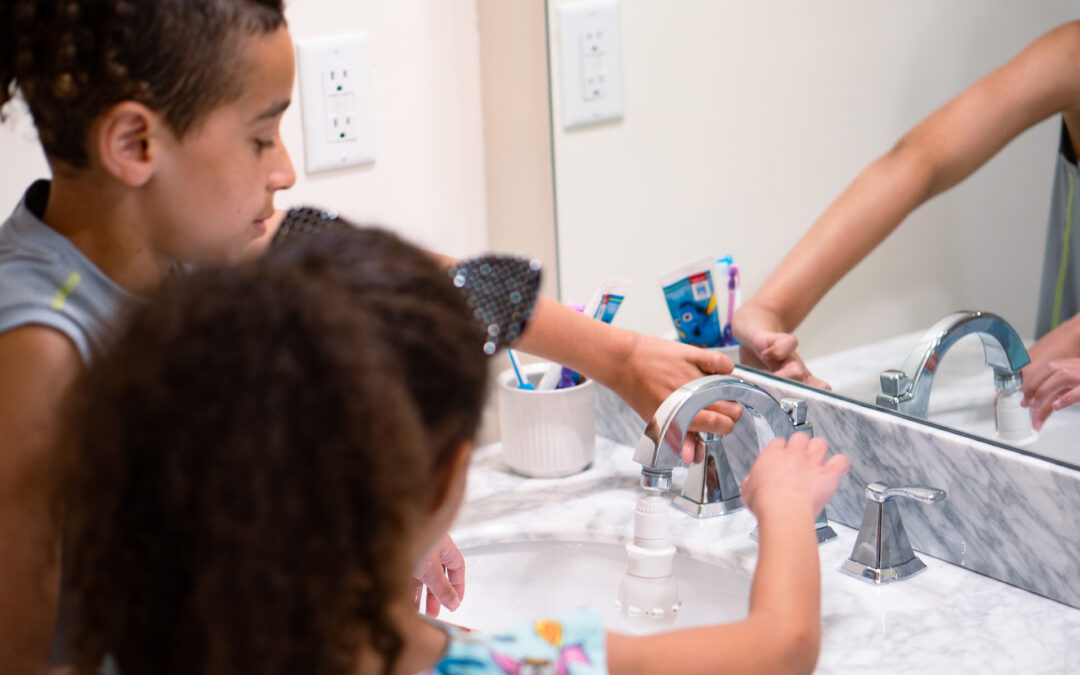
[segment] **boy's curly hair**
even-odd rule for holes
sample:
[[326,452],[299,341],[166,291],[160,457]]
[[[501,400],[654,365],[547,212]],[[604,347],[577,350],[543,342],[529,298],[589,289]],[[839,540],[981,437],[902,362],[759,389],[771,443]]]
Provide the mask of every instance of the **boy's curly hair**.
[[[473,436],[483,398],[486,367],[479,331],[464,300],[432,259],[391,235],[373,230],[316,235],[252,265],[226,270],[205,270],[164,288],[136,313],[113,349],[90,367],[75,405],[59,501],[66,520],[66,579],[74,600],[76,666],[94,667],[111,654],[123,674],[352,673],[359,644],[376,648],[388,673],[402,648],[387,608],[409,594],[415,528],[441,494],[443,462],[455,443]],[[433,365],[423,379],[416,368]]]
[[29,106],[46,156],[74,167],[85,167],[88,159],[86,141],[93,121],[110,107],[125,100],[139,101],[161,114],[174,133],[183,138],[211,109],[235,99],[242,90],[243,66],[239,56],[242,35],[268,35],[284,25],[283,0],[0,0],[0,109],[20,91]]

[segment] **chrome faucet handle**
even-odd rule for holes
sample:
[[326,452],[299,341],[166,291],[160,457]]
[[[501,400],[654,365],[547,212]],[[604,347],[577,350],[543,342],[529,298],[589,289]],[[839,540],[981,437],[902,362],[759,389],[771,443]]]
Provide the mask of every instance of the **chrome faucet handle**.
[[922,571],[926,566],[914,553],[903,526],[895,498],[903,498],[926,503],[935,503],[945,499],[946,494],[943,490],[925,487],[905,487],[891,488],[881,483],[874,482],[866,487],[867,504],[855,545],[849,558],[843,562],[840,570],[871,583],[884,584],[903,579]]
[[866,496],[868,500],[883,503],[890,499],[897,497],[905,498],[926,503],[930,503],[945,500],[946,494],[943,490],[924,487],[909,487],[891,488],[876,482],[868,485],[866,489]]
[[890,397],[898,397],[902,396],[910,391],[912,386],[912,379],[902,370],[891,369],[883,371],[880,375],[880,385],[883,394]]
[[796,429],[796,430],[803,430],[799,428],[808,424],[807,419],[807,413],[808,407],[805,400],[796,398],[787,397],[780,400],[781,407],[788,415]]

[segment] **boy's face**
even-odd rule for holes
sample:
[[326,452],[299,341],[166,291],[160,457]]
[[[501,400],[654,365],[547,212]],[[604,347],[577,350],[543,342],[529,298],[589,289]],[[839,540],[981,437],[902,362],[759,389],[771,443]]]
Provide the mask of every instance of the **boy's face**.
[[156,250],[173,260],[196,264],[219,263],[236,259],[251,242],[266,233],[266,220],[274,213],[273,194],[294,184],[296,175],[280,136],[280,122],[292,94],[295,67],[291,37],[283,27],[270,35],[238,37],[246,43],[241,49],[242,91],[237,99],[211,111],[181,141],[167,130],[157,148],[157,167],[148,187],[155,191],[150,227]]

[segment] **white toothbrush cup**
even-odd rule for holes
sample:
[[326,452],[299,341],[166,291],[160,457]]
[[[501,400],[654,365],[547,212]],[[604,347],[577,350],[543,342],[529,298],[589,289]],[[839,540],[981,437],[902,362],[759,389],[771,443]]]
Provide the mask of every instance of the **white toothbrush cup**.
[[[526,476],[548,478],[567,476],[583,470],[591,464],[595,455],[596,417],[595,407],[596,395],[594,382],[588,380],[571,388],[540,391],[520,389],[515,372],[511,369],[501,373],[497,380],[500,429],[505,460],[513,471]],[[522,376],[535,386],[551,364],[547,362],[528,364],[521,368]]]

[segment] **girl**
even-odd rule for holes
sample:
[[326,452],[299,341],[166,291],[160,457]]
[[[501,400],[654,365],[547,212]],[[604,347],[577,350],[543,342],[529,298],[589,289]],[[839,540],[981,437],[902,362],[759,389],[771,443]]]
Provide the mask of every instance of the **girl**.
[[[273,196],[294,183],[295,175],[278,128],[293,91],[294,56],[280,0],[0,0],[0,110],[18,92],[30,109],[53,179],[34,183],[0,229],[0,491],[0,528],[5,540],[0,565],[0,673],[38,671],[53,633],[59,556],[56,534],[49,525],[46,485],[60,398],[80,372],[107,344],[112,324],[181,266],[232,262],[260,249],[275,228]],[[563,363],[610,386],[646,417],[675,387],[703,374],[731,371],[727,357],[606,326],[546,300],[539,305],[521,347]],[[442,575],[444,566],[459,574],[460,556],[449,542],[426,568],[423,580],[453,607],[460,595]],[[720,405],[698,417],[704,429],[729,431],[739,409]]]
[[[408,569],[443,538],[460,504],[487,380],[482,331],[448,277],[426,254],[379,230],[314,234],[257,262],[228,270],[205,270],[164,288],[138,312],[115,348],[94,364],[80,392],[60,496],[69,517],[78,666],[92,672],[104,661],[117,673],[339,673],[496,672],[501,656],[554,663],[561,655],[529,629],[493,639],[468,634],[419,616],[410,602]],[[811,672],[819,646],[819,567],[813,523],[847,466],[840,455],[825,462],[825,442],[797,436],[788,443],[774,442],[763,451],[743,486],[746,503],[760,518],[760,556],[746,621],[637,639],[603,632],[596,614],[586,610],[561,619],[565,640],[573,630],[575,672]]]

